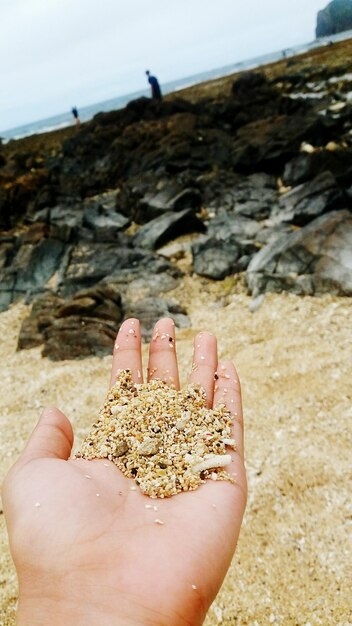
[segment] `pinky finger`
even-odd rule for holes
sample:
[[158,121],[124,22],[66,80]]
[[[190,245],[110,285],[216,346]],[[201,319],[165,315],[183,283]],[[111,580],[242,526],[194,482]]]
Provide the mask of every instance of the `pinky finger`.
[[241,391],[239,378],[236,370],[232,362],[228,361],[219,362],[215,377],[216,381],[214,391],[214,400],[213,407],[223,404],[233,417],[233,432],[236,443],[236,449],[243,460],[244,453],[244,444],[243,417]]

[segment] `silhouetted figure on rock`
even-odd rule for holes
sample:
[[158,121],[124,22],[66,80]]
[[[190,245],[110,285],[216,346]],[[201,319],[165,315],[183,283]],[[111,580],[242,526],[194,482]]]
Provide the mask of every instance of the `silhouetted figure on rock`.
[[72,110],[71,109],[75,122],[76,125],[80,124],[79,114],[78,111],[77,107],[73,107]]
[[148,71],[147,69],[146,74],[148,78],[148,81],[151,86],[152,99],[160,101],[162,100],[162,95],[160,87],[158,80],[155,76],[151,75],[149,69]]

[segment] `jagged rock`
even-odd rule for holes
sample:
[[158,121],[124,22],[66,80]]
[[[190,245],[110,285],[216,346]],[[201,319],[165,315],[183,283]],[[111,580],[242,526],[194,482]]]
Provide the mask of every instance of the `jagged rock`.
[[78,231],[82,224],[82,211],[81,206],[77,204],[78,205],[58,205],[50,209],[48,215],[48,219],[50,226],[50,236],[60,240],[66,243],[70,242],[77,235]]
[[36,298],[36,299],[33,303],[30,315],[23,320],[20,331],[17,346],[17,350],[28,349],[41,345],[44,340],[42,332],[45,327],[50,324],[57,311],[64,301],[52,292],[45,292]]
[[6,189],[2,189],[0,196],[0,227],[8,229],[16,225],[19,220],[24,216],[31,201],[33,200],[47,180],[47,172],[43,169],[29,172],[22,176],[7,183]]
[[68,262],[60,277],[59,289],[61,294],[68,296],[85,287],[90,287],[105,278],[123,270],[135,271],[140,275],[146,272],[158,274],[165,271],[174,276],[180,275],[179,270],[167,261],[157,255],[140,248],[121,247],[115,244],[93,243],[86,242],[77,244],[70,249]]
[[240,272],[246,269],[252,255],[257,251],[258,247],[255,241],[255,237],[259,229],[258,222],[239,216],[230,216],[223,212],[210,222],[208,229],[209,236],[200,237],[192,244],[193,266],[195,272],[200,275],[208,277],[213,279],[220,280],[230,274]]
[[225,121],[233,131],[261,119],[265,119],[283,114],[288,115],[299,114],[304,115],[309,112],[309,104],[300,100],[295,101],[287,97],[283,96],[273,83],[269,83],[264,74],[257,72],[246,72],[233,82],[231,96],[222,102],[212,102],[209,108],[212,116],[216,119],[217,123],[223,125]]
[[232,192],[233,202],[233,209],[236,214],[260,221],[266,219],[271,213],[273,206],[277,201],[278,195],[275,178],[264,173],[254,173],[246,178],[234,188]]
[[301,153],[285,165],[283,176],[284,185],[293,186],[306,182],[321,173],[328,171],[332,173],[341,185],[348,185],[352,178],[352,149],[340,149],[335,151],[325,150],[318,150],[311,153]]
[[277,240],[284,235],[288,235],[295,231],[295,227],[290,224],[283,222],[276,223],[275,220],[266,220],[264,226],[260,229],[256,235],[255,239],[260,248],[269,243],[272,243]]
[[49,280],[60,267],[64,254],[64,246],[62,242],[52,239],[44,239],[36,244],[24,244],[18,248],[18,242],[6,250],[5,264],[0,273],[0,310],[6,310],[10,304],[25,297],[30,301],[35,294],[42,292],[45,288],[46,284]]
[[118,326],[122,319],[123,313],[120,293],[112,287],[107,285],[100,285],[93,289],[84,290],[77,294],[72,300],[66,301],[51,293],[44,294],[35,301],[30,316],[23,321],[18,342],[18,349],[27,349],[45,343],[42,354],[54,360],[73,359],[96,355],[101,356],[111,353]]
[[279,292],[287,290],[297,294],[312,294],[328,292],[340,295],[352,295],[352,216],[350,212],[343,210],[329,213],[318,218],[300,230],[289,235],[285,236],[266,246],[256,254],[249,264],[247,271],[247,283],[250,291],[254,297],[267,291]]
[[101,284],[91,289],[82,290],[69,301],[60,306],[56,314],[58,318],[76,315],[83,317],[91,317],[119,322],[122,318],[122,302],[120,292],[110,283]]
[[52,324],[45,329],[44,333],[44,347],[41,355],[46,356],[55,361],[60,360],[85,358],[91,356],[103,356],[111,354],[118,327],[115,323],[89,317],[80,317],[73,316],[63,318],[55,319]]
[[163,151],[160,155],[160,165],[164,165],[167,173],[174,175],[189,170],[200,172],[210,171],[216,167],[229,167],[232,161],[232,139],[227,132],[220,129],[212,128],[205,128],[200,131],[195,131],[193,137],[184,138],[166,143],[162,146]]
[[244,271],[247,267],[251,258],[258,248],[253,242],[243,242],[239,244],[236,238],[229,236],[226,240],[222,241],[214,237],[209,237],[204,240],[199,241],[192,246],[193,258],[193,267],[196,274],[217,280],[220,280],[231,274]]
[[330,139],[330,130],[323,118],[318,118],[315,114],[311,113],[304,116],[300,115],[277,115],[269,118],[261,119],[243,126],[239,129],[233,146],[232,161],[234,167],[238,172],[249,173],[259,170],[269,172],[281,171],[283,165],[297,153],[302,142],[306,141],[318,145],[325,145]]
[[244,99],[242,98],[248,99],[249,96],[253,97],[253,92],[257,92],[265,87],[269,89],[270,95],[272,95],[272,90],[269,86],[266,78],[264,74],[260,72],[250,71],[243,74],[233,82],[232,87],[232,94],[237,98]]
[[194,232],[201,232],[205,230],[203,222],[195,216],[193,209],[183,209],[185,210],[174,212],[168,211],[159,217],[152,220],[140,228],[134,238],[134,245],[151,250],[154,250],[171,240],[183,234]]
[[182,328],[190,326],[190,322],[185,309],[172,299],[148,297],[131,304],[126,310],[125,317],[135,317],[139,319],[141,323],[141,327],[143,338],[146,340],[150,340],[152,331],[157,321],[163,317],[171,317],[174,321],[177,327]]
[[243,270],[246,266],[241,266],[240,260],[241,254],[241,249],[237,242],[229,238],[224,241],[220,241],[214,237],[208,237],[203,240],[199,240],[192,245],[193,261],[193,270],[199,275],[218,280],[220,280],[233,273]]
[[163,214],[167,211],[180,211],[192,208],[195,212],[199,209],[201,202],[201,195],[198,189],[188,188],[180,190],[178,184],[169,185],[162,189],[157,193],[149,192],[144,196],[136,206],[133,219],[138,223],[143,224]]
[[346,206],[346,198],[336,181],[333,175],[329,172],[321,172],[316,178],[293,189],[280,198],[278,209],[274,209],[272,216],[276,216],[282,221],[289,222],[301,226],[306,224],[322,214],[332,210]]
[[16,284],[16,290],[25,292],[34,288],[43,287],[54,273],[58,270],[60,263],[64,253],[64,246],[61,241],[54,239],[44,239],[36,245],[28,244],[22,245],[14,260],[13,265],[16,269],[17,273]]
[[178,278],[174,275],[170,275],[169,271],[165,271],[170,268],[164,266],[164,271],[157,273],[153,272],[146,272],[144,265],[132,268],[120,270],[114,274],[102,280],[100,284],[109,286],[117,289],[122,295],[124,300],[132,303],[147,297],[156,297],[166,293],[174,289],[178,286]]
[[209,235],[216,237],[221,242],[231,235],[239,241],[254,239],[261,228],[260,224],[256,220],[248,218],[244,216],[235,214],[230,214],[222,210],[217,214],[215,218],[209,221],[207,230]]
[[318,12],[316,31],[316,37],[322,37],[331,35],[351,29],[352,29],[352,5],[351,0],[333,0],[322,10]]
[[83,225],[93,231],[93,239],[97,241],[103,241],[112,242],[117,240],[119,231],[127,227],[130,222],[129,218],[117,212],[115,207],[119,189],[101,194],[85,200],[83,214]]
[[19,294],[15,292],[15,288],[16,276],[15,272],[10,268],[6,268],[0,271],[0,312],[7,310],[11,303],[15,302],[23,293]]
[[48,225],[44,222],[37,222],[30,225],[26,231],[21,234],[20,238],[21,244],[37,244],[48,236],[49,232]]

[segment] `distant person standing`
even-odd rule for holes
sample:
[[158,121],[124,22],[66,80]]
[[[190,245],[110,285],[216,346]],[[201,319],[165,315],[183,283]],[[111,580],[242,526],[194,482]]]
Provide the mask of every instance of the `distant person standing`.
[[75,122],[76,125],[79,125],[80,123],[79,115],[78,110],[76,107],[73,107],[72,110],[72,112]]
[[148,81],[151,87],[152,99],[160,101],[162,100],[162,95],[159,83],[157,78],[156,77],[151,75],[149,69],[148,71],[147,69],[146,74],[148,78]]

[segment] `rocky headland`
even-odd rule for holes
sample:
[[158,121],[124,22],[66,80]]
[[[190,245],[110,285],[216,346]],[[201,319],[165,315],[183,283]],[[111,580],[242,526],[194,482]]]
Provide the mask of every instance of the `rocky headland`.
[[0,310],[5,311],[11,304],[21,300],[33,304],[30,315],[23,322],[18,343],[18,349],[44,344],[43,354],[57,360],[110,353],[117,325],[125,316],[139,316],[146,337],[158,317],[171,314],[180,327],[188,325],[187,310],[167,294],[178,286],[182,274],[196,274],[209,281],[220,281],[230,276],[242,279],[253,298],[253,310],[260,305],[264,293],[288,291],[300,295],[332,294],[352,296],[352,64],[349,58],[352,44],[347,41],[256,70],[196,87],[166,98],[160,105],[147,98],[131,101],[125,109],[96,115],[93,120],[76,128],[8,143],[0,153]]
[[316,33],[316,37],[324,37],[352,29],[352,4],[351,0],[332,0],[325,8],[318,12],[317,20]]

